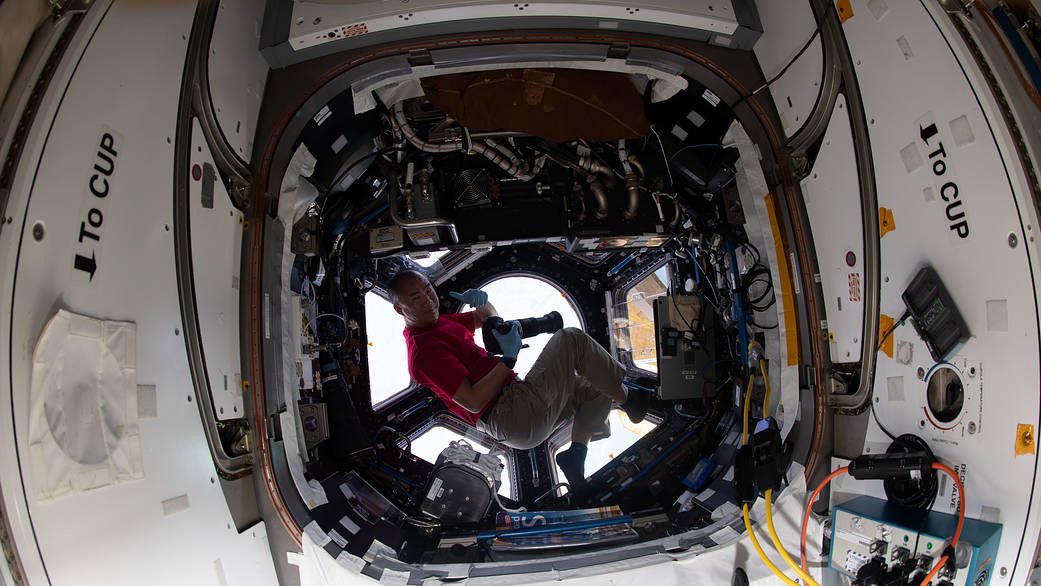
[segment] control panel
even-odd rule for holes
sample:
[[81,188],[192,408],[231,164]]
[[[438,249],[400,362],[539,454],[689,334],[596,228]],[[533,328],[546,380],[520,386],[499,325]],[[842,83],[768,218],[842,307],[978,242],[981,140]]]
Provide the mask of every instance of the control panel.
[[[957,517],[946,513],[907,509],[870,496],[861,496],[834,507],[832,518],[832,537],[829,564],[831,568],[858,580],[857,584],[887,583],[899,575],[921,580],[940,558],[957,525]],[[994,570],[994,559],[1000,541],[1001,525],[966,518],[956,553],[956,571],[952,574],[944,568],[933,583],[955,586],[983,586],[989,584]]]

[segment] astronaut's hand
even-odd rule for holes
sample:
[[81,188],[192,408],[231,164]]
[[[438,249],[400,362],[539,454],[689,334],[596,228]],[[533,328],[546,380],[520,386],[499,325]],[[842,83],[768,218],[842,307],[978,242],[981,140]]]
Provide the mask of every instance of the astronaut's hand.
[[512,320],[504,323],[509,325],[507,332],[503,333],[497,329],[493,330],[493,334],[501,349],[503,358],[516,359],[522,346],[522,340],[520,328],[518,322]]
[[488,294],[480,289],[469,289],[464,292],[449,292],[450,297],[470,306],[476,308],[487,304],[488,300]]

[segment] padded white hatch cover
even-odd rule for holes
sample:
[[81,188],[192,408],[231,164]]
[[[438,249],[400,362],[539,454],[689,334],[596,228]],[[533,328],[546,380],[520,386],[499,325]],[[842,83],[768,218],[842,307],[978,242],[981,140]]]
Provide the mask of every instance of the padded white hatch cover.
[[139,440],[136,376],[136,327],[134,323],[106,321],[59,310],[46,326],[34,348],[29,429],[29,462],[32,475],[32,492],[39,499],[47,499],[143,477]]

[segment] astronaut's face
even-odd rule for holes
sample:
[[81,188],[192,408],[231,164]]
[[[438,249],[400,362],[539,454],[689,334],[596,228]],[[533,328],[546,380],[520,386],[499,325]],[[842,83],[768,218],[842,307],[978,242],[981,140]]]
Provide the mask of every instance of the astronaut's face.
[[408,277],[398,284],[397,300],[394,305],[395,310],[404,317],[408,326],[423,326],[435,324],[439,315],[439,301],[436,293],[431,283],[424,277]]

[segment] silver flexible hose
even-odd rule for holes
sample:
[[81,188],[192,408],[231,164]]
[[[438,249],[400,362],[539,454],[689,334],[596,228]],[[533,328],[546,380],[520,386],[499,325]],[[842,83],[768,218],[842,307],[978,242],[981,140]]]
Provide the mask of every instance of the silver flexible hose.
[[[471,151],[480,154],[514,178],[524,181],[531,180],[535,176],[515,162],[521,160],[504,146],[499,145],[495,147],[480,142],[471,144]],[[444,153],[458,151],[463,149],[463,144],[435,144],[422,140],[410,125],[404,113],[403,103],[399,102],[393,109],[394,120],[408,142],[420,150],[435,153]]]

